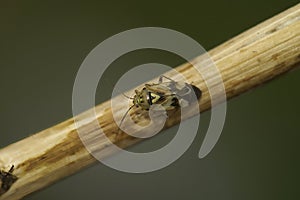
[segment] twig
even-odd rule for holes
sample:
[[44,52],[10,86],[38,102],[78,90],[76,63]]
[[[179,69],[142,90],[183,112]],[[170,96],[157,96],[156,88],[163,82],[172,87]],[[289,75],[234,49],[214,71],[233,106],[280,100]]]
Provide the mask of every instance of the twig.
[[[209,52],[213,60],[221,73],[225,86],[227,98],[231,98],[249,90],[293,68],[300,60],[300,3],[292,8],[262,23],[213,49]],[[64,122],[18,142],[10,145],[0,150],[0,168],[3,173],[9,173],[18,179],[12,185],[10,189],[0,196],[0,199],[19,199],[31,193],[47,186],[54,182],[74,173],[96,161],[89,153],[83,145],[78,135],[74,123],[74,119],[70,119]],[[101,104],[96,107],[99,122],[108,137],[115,143],[124,148],[140,140],[136,139],[125,134],[121,134],[120,137],[115,137],[115,133],[118,132],[118,128],[113,119],[110,106],[110,101]],[[183,74],[187,80],[203,90],[203,94],[199,103],[201,111],[207,110],[211,107],[210,102],[210,97],[203,79],[193,75],[195,69],[188,63],[176,68],[176,70]],[[93,124],[93,120],[88,118],[87,113],[81,115],[88,123],[81,127],[86,133],[87,137],[90,137],[92,142],[97,133]],[[94,146],[95,151],[100,152],[100,155],[104,157],[112,154],[107,146],[110,144],[104,142],[103,145]],[[200,56],[192,62],[203,62],[203,57]],[[178,121],[170,121],[167,126],[175,125]],[[128,107],[127,102],[120,103],[120,107]],[[122,117],[122,113],[117,113],[118,120]],[[14,165],[14,172],[8,170]],[[212,73],[211,78],[212,83],[214,77]],[[171,71],[167,76],[172,77]]]

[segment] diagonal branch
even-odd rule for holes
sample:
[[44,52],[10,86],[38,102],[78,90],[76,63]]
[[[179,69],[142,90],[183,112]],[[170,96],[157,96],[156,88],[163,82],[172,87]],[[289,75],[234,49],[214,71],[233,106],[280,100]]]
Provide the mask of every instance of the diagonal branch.
[[[264,22],[209,51],[212,59],[218,68],[223,78],[226,94],[229,99],[245,92],[294,68],[296,63],[300,62],[300,4],[299,4]],[[78,136],[76,128],[74,124],[74,119],[70,119],[64,122],[4,148],[0,150],[0,168],[2,174],[8,174],[19,179],[12,183],[10,188],[1,195],[0,199],[5,199],[9,200],[21,198],[69,175],[74,173],[96,161],[85,148]],[[124,134],[119,137],[115,137],[115,133],[118,132],[118,127],[114,122],[111,112],[110,100],[101,104],[96,107],[98,119],[107,136],[115,143],[124,148],[141,140],[136,139]],[[193,76],[195,69],[188,63],[176,68],[176,70],[183,74],[189,82],[200,88],[203,92],[202,97],[199,103],[202,112],[211,108],[210,96],[207,90],[207,86],[202,78]],[[91,140],[91,145],[97,134],[97,130],[93,124],[93,120],[88,117],[87,113],[83,113],[81,116],[86,122],[81,128]],[[94,145],[94,150],[104,157],[112,154],[109,147],[110,143],[103,142],[102,145]],[[203,57],[200,56],[191,62],[203,62]],[[174,120],[168,122],[167,126],[172,126],[178,122]],[[119,112],[116,117],[121,120],[123,113]],[[120,107],[128,107],[127,103],[120,103]],[[1,176],[1,183],[3,188],[3,177],[7,178],[9,176]],[[172,73],[170,72],[165,75],[172,78]],[[210,77],[212,83],[214,80],[213,73]],[[14,164],[14,171],[9,170]],[[96,139],[101,141],[101,137]]]

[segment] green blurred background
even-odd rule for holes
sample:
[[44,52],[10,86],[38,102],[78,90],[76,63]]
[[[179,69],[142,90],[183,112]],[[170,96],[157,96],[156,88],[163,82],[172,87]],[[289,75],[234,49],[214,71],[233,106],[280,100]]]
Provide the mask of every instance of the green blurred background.
[[[97,1],[1,1],[0,12],[1,34],[0,43],[1,62],[0,73],[0,86],[1,90],[0,109],[1,131],[0,148],[58,123],[72,116],[71,99],[73,83],[77,72],[83,60],[94,47],[107,38],[122,31],[136,27],[155,26],[173,29],[188,35],[196,40],[208,50],[272,16],[296,4],[298,0],[207,1],[121,1],[112,3]],[[96,165],[25,198],[29,200],[46,199],[150,199],[300,199],[299,182],[300,175],[299,157],[300,101],[299,86],[300,70],[295,70],[269,83],[229,101],[226,122],[221,138],[209,156],[201,160],[197,156],[210,116],[209,112],[202,115],[200,131],[194,143],[182,157],[170,166],[155,172],[144,174],[129,174],[116,171],[100,164]],[[160,62],[174,67],[183,61],[172,55],[158,51],[137,51],[124,56],[115,62],[107,72],[105,78],[113,84],[102,86],[97,95],[98,104],[108,98],[114,82],[126,71],[138,64],[153,62]],[[176,129],[175,127],[164,134],[135,146],[132,150],[139,151],[163,145],[170,140]]]

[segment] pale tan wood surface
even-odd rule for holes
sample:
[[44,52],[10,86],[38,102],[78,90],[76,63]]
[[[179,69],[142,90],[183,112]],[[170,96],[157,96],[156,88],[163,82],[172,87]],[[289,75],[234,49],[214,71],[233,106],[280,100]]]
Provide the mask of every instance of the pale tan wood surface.
[[[296,63],[300,62],[300,4],[295,6],[247,31],[209,51],[211,58],[220,71],[223,79],[227,97],[229,99],[257,86],[269,80],[294,68]],[[78,136],[76,128],[74,124],[74,119],[70,119],[64,122],[4,148],[0,150],[0,169],[7,172],[14,164],[14,170],[12,173],[19,178],[7,192],[1,195],[0,199],[19,199],[50,184],[78,171],[96,161],[85,148]],[[118,127],[114,121],[111,113],[110,100],[97,106],[97,118],[105,133],[112,141],[122,147],[126,147],[141,140],[122,134],[116,138]],[[87,112],[81,115],[83,122],[81,127],[82,131],[86,133],[86,137],[90,138],[89,143],[97,153],[103,157],[112,154],[109,147],[110,143],[103,141],[102,145],[93,142],[97,136],[99,142],[98,130],[93,123],[94,121]],[[203,95],[199,102],[201,112],[210,108],[210,97],[204,80],[200,77],[194,76],[195,72],[191,64],[187,63],[175,69],[183,74],[187,80],[203,90]],[[204,62],[202,55],[191,62],[194,63]],[[179,121],[177,120],[169,120],[166,127],[174,125]],[[124,107],[128,107],[128,103],[125,101],[119,104],[120,108]],[[116,118],[120,119],[124,113],[118,111]],[[212,73],[209,78],[214,82],[214,74]],[[173,78],[173,73],[170,71],[167,75]],[[196,114],[192,112],[188,114]]]

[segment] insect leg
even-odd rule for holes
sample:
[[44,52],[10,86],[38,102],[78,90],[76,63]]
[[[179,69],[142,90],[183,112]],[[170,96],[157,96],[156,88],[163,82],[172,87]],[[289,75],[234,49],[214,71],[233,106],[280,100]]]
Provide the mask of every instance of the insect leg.
[[8,173],[12,173],[14,170],[14,165],[12,165],[9,171],[8,172]]

